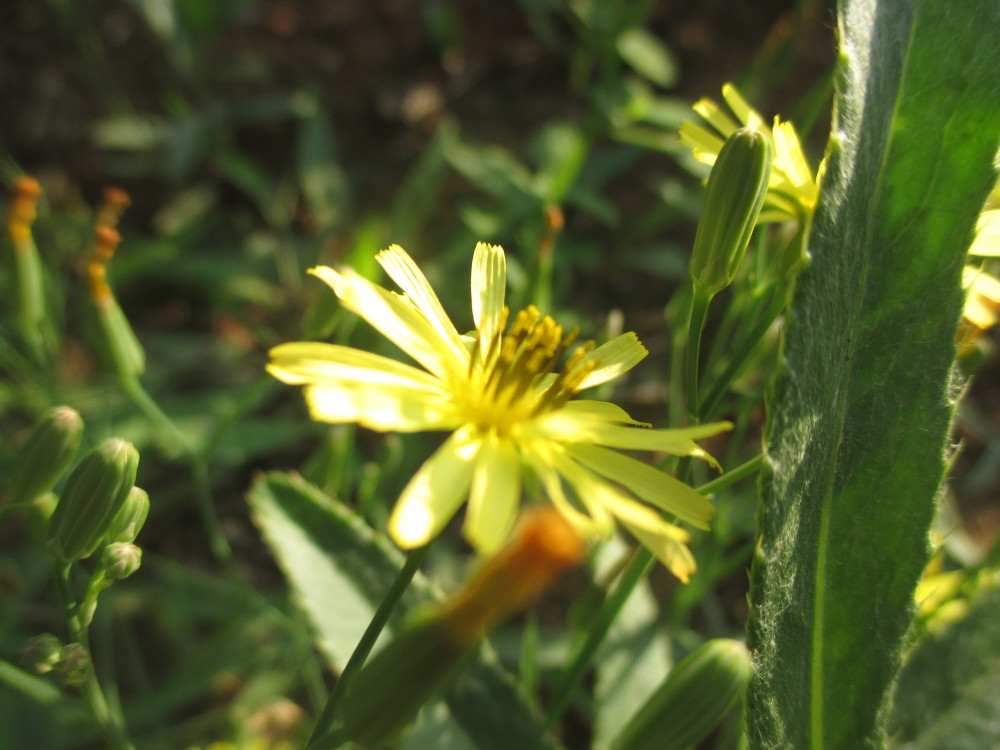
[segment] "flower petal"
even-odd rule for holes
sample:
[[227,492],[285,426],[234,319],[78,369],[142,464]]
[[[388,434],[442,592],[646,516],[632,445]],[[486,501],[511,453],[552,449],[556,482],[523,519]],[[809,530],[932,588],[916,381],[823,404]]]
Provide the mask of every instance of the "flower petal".
[[526,430],[527,435],[546,438],[566,444],[591,443],[616,448],[667,452],[675,455],[700,457],[718,468],[718,463],[693,441],[731,429],[731,423],[721,422],[680,429],[647,429],[613,424],[564,408],[557,411],[547,413],[533,420]]
[[716,102],[707,98],[703,98],[694,104],[692,108],[708,122],[725,139],[739,128],[740,124],[736,122],[725,113],[722,110]]
[[715,509],[707,499],[694,489],[673,477],[627,455],[593,445],[579,444],[569,447],[570,454],[585,466],[608,479],[620,483],[640,498],[698,528],[707,530]]
[[1000,209],[991,209],[982,212],[977,222],[977,234],[968,252],[971,255],[979,256],[1000,257]]
[[278,379],[290,384],[318,384],[330,381],[343,381],[385,385],[393,385],[416,390],[423,389],[429,392],[442,393],[443,387],[440,380],[422,370],[386,357],[350,347],[317,342],[293,342],[274,347],[268,352],[271,360],[266,369]]
[[413,432],[454,429],[462,423],[461,415],[457,413],[451,401],[435,394],[420,390],[409,390],[402,387],[331,382],[327,384],[314,385],[305,387],[305,396],[312,419],[330,423],[356,423],[366,428],[382,432]]
[[578,399],[566,403],[561,409],[566,413],[573,414],[599,421],[620,424],[625,424],[644,427],[651,427],[651,424],[634,420],[625,410],[613,403],[604,401],[583,399]]
[[443,340],[448,340],[456,350],[465,351],[460,336],[451,320],[445,312],[436,294],[423,273],[409,255],[399,245],[394,245],[376,254],[376,259],[386,272],[404,292],[435,328]]
[[467,497],[479,444],[470,430],[461,429],[452,434],[445,442],[421,467],[404,489],[395,506],[389,522],[389,532],[400,548],[411,549],[424,545],[439,533]]
[[578,386],[579,391],[611,380],[618,377],[632,368],[648,355],[648,351],[639,341],[635,333],[629,332],[620,335],[599,346],[588,354],[584,362],[592,360],[601,363]]
[[727,83],[722,86],[723,97],[735,115],[744,126],[764,132],[768,134],[768,129],[761,115],[755,111],[732,84]]
[[492,437],[482,442],[477,456],[463,531],[469,542],[482,553],[489,554],[496,552],[507,538],[516,517],[521,491],[521,468],[519,454],[512,442]]
[[603,509],[598,520],[574,507],[565,494],[559,474],[553,469],[553,461],[543,441],[530,441],[522,446],[525,460],[534,474],[541,482],[547,496],[554,506],[570,523],[579,534],[586,537],[608,537],[613,527],[613,519]]
[[687,122],[682,122],[679,131],[679,139],[681,143],[690,149],[695,159],[713,166],[719,153],[725,141],[701,126]]
[[362,317],[389,339],[431,372],[440,377],[463,377],[467,368],[468,354],[461,345],[457,345],[435,327],[411,300],[391,293],[347,268],[342,273],[328,267],[319,267],[309,270],[333,289],[344,306]]
[[634,525],[620,518],[623,525],[669,570],[683,583],[688,583],[691,575],[696,571],[696,564],[693,556],[686,544],[673,536],[669,524],[660,529],[654,531]]
[[471,280],[472,308],[474,323],[479,333],[481,352],[484,356],[494,338],[499,332],[505,299],[506,275],[506,264],[504,250],[499,246],[492,246],[481,242],[476,245],[473,261]]

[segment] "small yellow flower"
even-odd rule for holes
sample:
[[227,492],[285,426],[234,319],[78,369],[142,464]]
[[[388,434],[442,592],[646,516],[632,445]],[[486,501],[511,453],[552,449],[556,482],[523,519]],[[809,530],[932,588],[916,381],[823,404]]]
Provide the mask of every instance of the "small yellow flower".
[[660,451],[714,461],[693,441],[729,428],[725,422],[678,430],[650,429],[610,402],[570,399],[579,391],[612,380],[637,364],[648,353],[633,333],[623,334],[594,349],[592,341],[570,351],[576,336],[531,306],[512,317],[505,306],[506,266],[503,248],[480,243],[475,250],[471,279],[474,332],[460,335],[424,275],[403,249],[393,245],[376,258],[404,294],[393,293],[347,269],[315,268],[310,271],[330,286],[346,308],[360,315],[413,359],[420,367],[349,347],[315,342],[288,343],[272,349],[268,371],[285,383],[303,385],[313,419],[334,423],[356,423],[376,431],[452,431],[448,438],[414,475],[399,497],[389,522],[389,533],[403,549],[421,546],[437,535],[467,498],[463,532],[479,551],[496,552],[509,534],[519,507],[523,471],[531,472],[551,501],[581,535],[590,537],[610,535],[616,518],[683,581],[695,569],[686,531],[661,517],[663,511],[698,528],[707,528],[714,507],[693,488],[616,449]]
[[773,129],[768,127],[760,114],[753,110],[732,84],[726,83],[722,90],[724,99],[735,116],[735,120],[714,101],[706,98],[696,102],[692,108],[708,122],[710,129],[686,121],[680,127],[680,141],[690,148],[695,158],[709,165],[713,164],[727,138],[741,126],[764,132],[772,142],[774,155],[771,177],[763,208],[758,219],[758,224],[805,220],[815,209],[819,192],[817,180],[806,159],[800,141],[792,123],[775,118]]

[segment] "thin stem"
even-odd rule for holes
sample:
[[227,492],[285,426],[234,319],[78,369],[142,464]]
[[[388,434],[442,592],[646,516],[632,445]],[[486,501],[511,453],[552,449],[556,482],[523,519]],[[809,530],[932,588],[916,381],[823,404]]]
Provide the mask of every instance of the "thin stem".
[[318,750],[337,746],[329,744],[335,718],[336,707],[346,688],[355,675],[363,666],[370,652],[411,581],[427,556],[429,544],[410,552],[403,565],[377,609],[341,674],[337,680],[321,713],[317,720],[305,750]]
[[562,673],[555,689],[555,695],[547,717],[546,725],[549,730],[553,728],[573,697],[578,686],[589,667],[594,655],[609,631],[611,626],[627,600],[638,584],[651,568],[655,557],[644,547],[639,549],[626,568],[617,587],[605,603],[584,640],[576,650],[569,665]]
[[[555,689],[555,695],[547,717],[547,728],[552,729],[568,705],[589,667],[592,660],[622,608],[639,583],[648,574],[654,560],[652,554],[644,547],[640,547],[632,558],[622,574],[618,585],[603,605],[584,640],[573,654],[569,664],[561,674]],[[763,457],[759,455],[735,469],[697,488],[699,492],[706,494],[718,491],[753,474],[759,468]]]
[[695,285],[692,295],[686,358],[686,373],[687,409],[690,416],[696,420],[699,413],[699,364],[701,340],[708,309],[712,295]]
[[741,339],[727,366],[721,375],[715,379],[712,389],[699,407],[698,413],[701,419],[707,419],[732,383],[739,375],[753,350],[784,308],[786,302],[781,294],[775,294],[748,334]]
[[127,735],[123,718],[120,713],[112,709],[101,687],[96,674],[89,638],[89,628],[82,623],[78,615],[75,597],[72,592],[71,579],[71,565],[57,562],[55,579],[57,592],[64,611],[71,640],[81,645],[88,656],[88,661],[84,668],[84,679],[80,688],[82,696],[94,721],[105,737],[109,750],[135,750],[134,746]]

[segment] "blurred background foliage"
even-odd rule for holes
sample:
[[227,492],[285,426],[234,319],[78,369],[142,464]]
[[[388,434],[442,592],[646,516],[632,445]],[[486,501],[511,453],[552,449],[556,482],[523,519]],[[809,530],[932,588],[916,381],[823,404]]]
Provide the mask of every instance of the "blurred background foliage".
[[[109,591],[94,626],[98,669],[113,675],[140,747],[166,748],[298,738],[324,699],[326,677],[306,626],[248,515],[244,493],[261,470],[299,468],[307,479],[356,508],[378,530],[405,480],[433,448],[434,436],[385,436],[309,422],[299,393],[276,384],[262,371],[269,346],[313,337],[393,353],[304,270],[318,263],[345,264],[374,277],[374,252],[392,242],[404,245],[427,273],[459,327],[470,327],[467,281],[472,248],[479,239],[503,245],[509,255],[512,307],[532,301],[593,337],[634,329],[652,353],[614,396],[639,419],[667,425],[673,334],[663,309],[685,279],[705,170],[675,138],[692,102],[732,80],[767,119],[777,111],[796,124],[815,168],[826,137],[834,50],[832,4],[815,0],[769,0],[757,3],[588,0],[521,0],[512,4],[454,0],[113,0],[101,3],[13,0],[4,4],[0,40],[0,182],[31,173],[44,187],[34,234],[46,268],[47,306],[61,345],[51,367],[40,367],[19,351],[9,324],[0,340],[0,474],[41,414],[54,404],[68,403],[84,414],[87,447],[112,434],[126,436],[143,452],[139,478],[154,506],[140,541],[147,554],[140,574]],[[722,499],[714,529],[694,539],[699,575],[685,588],[657,576],[622,626],[624,636],[646,640],[650,668],[659,669],[707,636],[739,634],[745,619],[746,566],[752,547],[754,487],[746,486]],[[90,246],[94,212],[110,184],[126,190],[133,200],[118,227],[124,239],[108,271],[121,305],[146,350],[145,388],[191,442],[204,465],[229,552],[213,554],[176,446],[127,399],[99,356],[80,271]],[[983,373],[960,411],[956,488],[968,530],[950,538],[972,549],[990,538],[1000,519],[998,360],[984,355]],[[58,613],[46,602],[50,576],[28,517],[8,517],[0,527],[0,655],[14,663],[29,636],[59,629]],[[571,578],[531,620],[492,638],[503,660],[514,665],[530,640],[543,670],[562,660],[570,636],[561,621],[587,622],[616,555],[602,552],[591,571]],[[53,693],[33,700],[0,685],[0,746],[13,747],[94,747],[73,703]],[[710,447],[729,468],[752,456],[763,414],[759,404],[774,342],[723,405],[738,426],[733,440]],[[437,546],[429,564],[445,588],[461,579],[470,553],[462,545]],[[568,714],[560,733],[569,749],[612,731],[579,710]],[[612,640],[594,689],[611,696],[615,668]],[[9,299],[12,281],[5,270],[0,295]]]

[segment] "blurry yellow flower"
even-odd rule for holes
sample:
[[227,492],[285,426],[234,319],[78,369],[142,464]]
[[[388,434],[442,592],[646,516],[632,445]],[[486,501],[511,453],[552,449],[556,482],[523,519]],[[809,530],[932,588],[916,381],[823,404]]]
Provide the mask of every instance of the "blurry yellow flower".
[[[1000,307],[1000,280],[984,268],[968,265],[963,270],[963,286],[968,290],[962,316],[972,328],[964,332],[964,343],[968,344],[975,340],[979,334],[997,324]],[[968,252],[971,256],[991,258],[1000,258],[1000,181],[989,196],[977,222],[976,236]]]
[[579,391],[612,380],[637,364],[648,353],[633,333],[623,334],[595,349],[592,342],[570,349],[575,337],[531,305],[511,319],[505,304],[506,266],[503,248],[479,243],[474,254],[471,283],[474,332],[461,336],[444,310],[426,278],[402,247],[393,246],[376,255],[378,261],[404,294],[393,293],[347,269],[315,268],[311,272],[329,285],[345,307],[360,315],[419,364],[419,368],[357,349],[331,344],[306,342],[285,344],[272,349],[269,371],[285,383],[303,385],[313,419],[335,423],[355,423],[379,431],[452,431],[443,444],[421,467],[402,492],[389,521],[389,533],[402,548],[415,548],[430,541],[468,498],[463,531],[470,543],[483,552],[495,552],[507,537],[519,506],[524,470],[532,474],[557,508],[583,536],[609,536],[617,519],[683,581],[695,569],[686,531],[660,517],[662,510],[698,528],[706,528],[714,508],[694,489],[638,460],[612,449],[660,451],[714,461],[693,441],[729,428],[725,422],[678,430],[648,429],[611,402],[570,399]]
[[686,122],[680,126],[680,141],[690,148],[695,158],[710,165],[714,163],[726,139],[740,127],[747,127],[765,133],[775,147],[771,178],[763,207],[757,224],[805,220],[815,209],[818,197],[818,185],[814,172],[810,169],[797,134],[792,123],[775,118],[773,129],[768,127],[759,113],[753,110],[732,84],[726,83],[722,90],[724,99],[735,116],[735,120],[711,99],[700,99],[692,108],[708,122],[709,128]]

